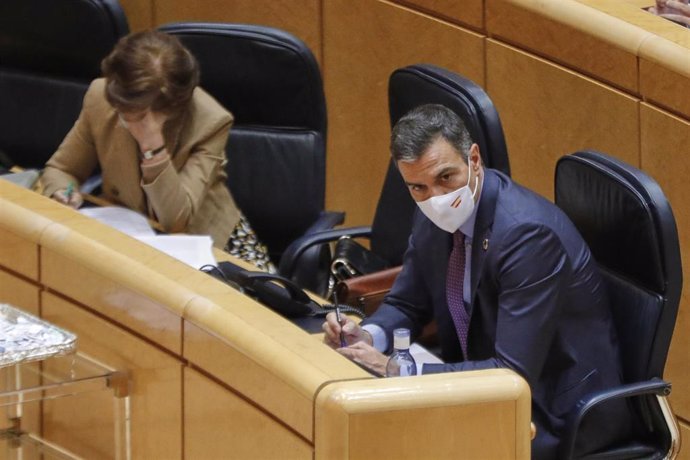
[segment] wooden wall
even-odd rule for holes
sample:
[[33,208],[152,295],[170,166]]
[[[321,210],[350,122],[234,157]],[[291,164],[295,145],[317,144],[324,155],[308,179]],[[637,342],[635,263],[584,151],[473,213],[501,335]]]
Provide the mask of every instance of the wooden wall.
[[[180,0],[121,0],[135,30],[178,20],[204,20],[260,23],[282,28],[302,38],[312,48],[322,66],[329,113],[329,132],[327,174],[327,208],[347,211],[347,225],[370,224],[388,161],[387,78],[396,67],[422,62],[433,63],[461,73],[486,88],[502,116],[514,179],[551,198],[554,166],[560,156],[587,147],[607,152],[643,169],[657,179],[669,197],[676,215],[684,255],[690,244],[690,221],[684,199],[690,195],[688,148],[690,141],[690,34],[687,30],[641,10],[654,0],[424,0]],[[689,359],[690,306],[686,287],[666,372],[674,387],[672,402],[683,423],[684,434],[690,434],[690,375],[684,369]],[[690,257],[685,257],[684,272],[690,274]],[[681,457],[690,459],[690,449],[685,448]]]

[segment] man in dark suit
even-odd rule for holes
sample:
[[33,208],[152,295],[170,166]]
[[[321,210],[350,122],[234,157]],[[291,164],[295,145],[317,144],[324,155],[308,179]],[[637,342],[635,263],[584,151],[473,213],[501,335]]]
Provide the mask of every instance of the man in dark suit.
[[[483,167],[478,146],[473,142],[462,121],[451,110],[439,105],[425,105],[410,112],[395,125],[390,148],[402,176],[419,208],[400,275],[379,310],[359,326],[347,319],[342,326],[330,315],[324,325],[327,343],[338,348],[341,329],[350,346],[338,349],[342,354],[383,372],[392,343],[392,330],[403,327],[411,330],[414,338],[431,319],[436,319],[444,364],[425,364],[422,373],[474,370],[502,367],[514,370],[530,383],[533,402],[533,420],[538,432],[533,443],[533,458],[556,458],[565,416],[586,393],[621,383],[621,374],[616,337],[606,292],[592,255],[573,224],[554,204],[515,183],[504,174]],[[593,414],[587,420],[586,434],[577,449],[590,451],[627,432],[626,407],[619,404]]]

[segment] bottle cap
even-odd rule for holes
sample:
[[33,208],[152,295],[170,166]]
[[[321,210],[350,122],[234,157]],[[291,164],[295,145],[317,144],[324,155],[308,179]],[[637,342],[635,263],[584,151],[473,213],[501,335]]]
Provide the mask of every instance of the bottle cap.
[[409,349],[410,345],[410,330],[406,328],[398,328],[393,331],[394,343],[394,348],[399,350],[404,349]]

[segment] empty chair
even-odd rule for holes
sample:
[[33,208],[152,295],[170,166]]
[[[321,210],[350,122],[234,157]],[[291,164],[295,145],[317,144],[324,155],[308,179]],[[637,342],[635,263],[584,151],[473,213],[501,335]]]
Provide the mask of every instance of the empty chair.
[[[662,377],[679,305],[682,283],[682,271],[679,242],[674,216],[665,195],[655,181],[640,170],[599,152],[583,151],[562,158],[557,162],[555,178],[555,202],[571,219],[584,237],[601,269],[607,286],[621,351],[624,385],[593,394],[573,409],[566,427],[560,459],[578,458],[673,458],[679,447],[677,425],[665,399],[672,387]],[[608,448],[602,452],[577,452],[576,445],[587,446],[587,439],[582,439],[580,430],[588,412],[616,398],[629,398],[634,417],[634,430],[627,442]]]
[[79,115],[83,97],[91,81],[100,75],[100,62],[111,50],[120,37],[128,34],[128,25],[122,9],[116,0],[73,0],[65,1],[35,0],[1,0],[0,5],[0,107],[0,147],[6,166],[17,165],[29,168],[41,168],[54,152]]
[[[444,105],[456,112],[466,124],[473,138],[480,148],[484,165],[510,174],[507,151],[500,119],[489,97],[478,85],[450,71],[432,65],[420,64],[396,69],[389,78],[389,107],[391,128],[404,115],[413,108],[425,104],[435,103]],[[301,252],[314,245],[335,240],[344,236],[370,238],[371,256],[379,259],[383,265],[391,267],[401,264],[412,226],[412,219],[416,206],[394,163],[390,161],[372,225],[340,229],[304,237],[291,246],[281,262],[281,271],[289,273],[299,266],[298,256]],[[389,152],[380,152],[388,156]]]
[[[293,240],[315,231],[329,229],[343,221],[345,214],[324,211],[327,116],[321,75],[313,55],[303,42],[290,34],[274,28],[252,25],[214,23],[176,23],[163,26],[159,30],[177,36],[199,61],[201,72],[201,85],[235,116],[227,147],[228,188],[261,240],[267,245],[273,262],[278,263],[284,250]],[[315,247],[302,255],[300,268],[289,273],[289,277],[301,285],[320,292],[326,284],[325,270],[330,260],[330,249]]]

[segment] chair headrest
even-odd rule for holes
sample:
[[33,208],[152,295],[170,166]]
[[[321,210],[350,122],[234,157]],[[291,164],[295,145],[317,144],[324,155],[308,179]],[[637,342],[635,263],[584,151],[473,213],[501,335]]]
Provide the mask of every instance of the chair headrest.
[[434,103],[443,105],[454,111],[465,123],[474,141],[479,145],[482,159],[487,167],[493,168],[510,175],[509,160],[500,118],[491,100],[482,88],[471,81],[445,69],[427,64],[419,64],[398,69],[392,73],[389,82],[389,106],[391,127],[407,112],[420,105]]
[[163,26],[159,30],[177,36],[192,52],[199,62],[201,70],[201,86],[212,95],[235,116],[235,125],[254,125],[291,127],[312,130],[326,134],[326,108],[320,71],[313,55],[303,42],[290,34],[273,28],[253,25],[213,23],[174,23]]
[[643,172],[612,157],[597,152],[585,151],[561,158],[556,165],[555,201],[568,215],[582,234],[599,264],[651,291],[664,295],[679,296],[681,283],[680,252],[674,216],[665,195],[656,182]]
[[0,64],[4,67],[58,77],[89,81],[100,75],[100,62],[112,49],[119,38],[128,33],[128,25],[123,12],[116,0],[72,0],[65,2],[46,0],[1,0],[0,5]]

